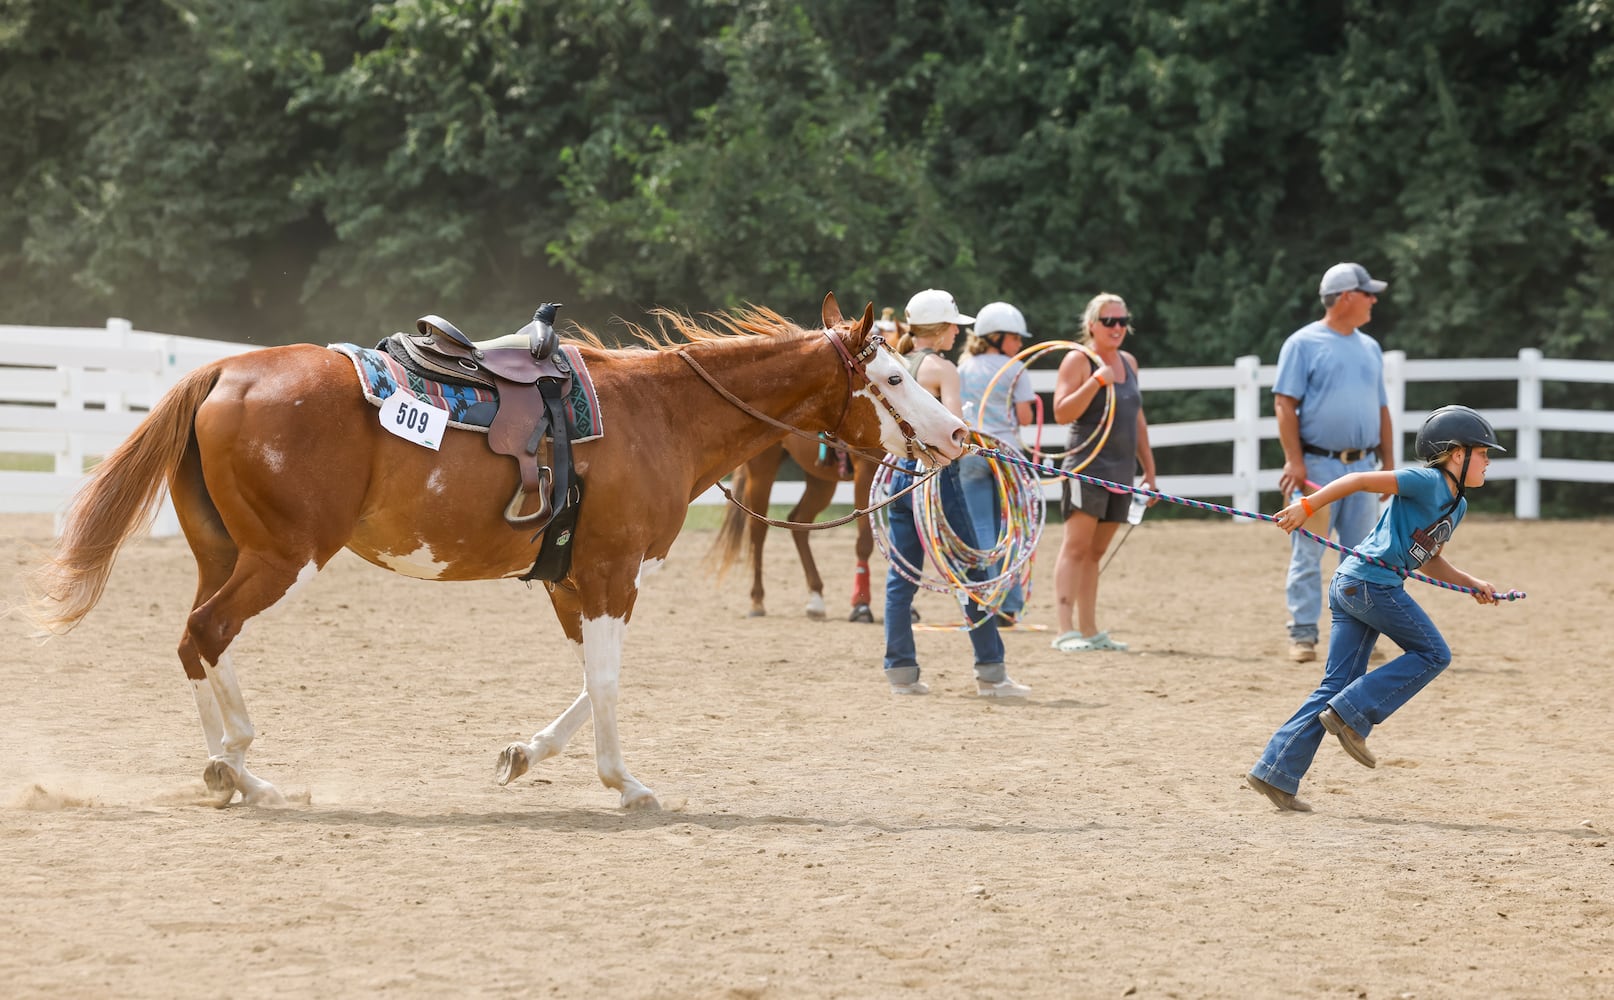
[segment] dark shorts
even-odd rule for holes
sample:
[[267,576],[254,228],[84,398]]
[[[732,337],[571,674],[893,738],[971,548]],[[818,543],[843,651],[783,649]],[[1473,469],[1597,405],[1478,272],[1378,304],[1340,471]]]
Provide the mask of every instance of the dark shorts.
[[1102,522],[1126,522],[1132,496],[1129,492],[1115,493],[1105,488],[1076,480],[1066,479],[1062,482],[1061,511],[1062,519],[1068,519],[1077,509]]

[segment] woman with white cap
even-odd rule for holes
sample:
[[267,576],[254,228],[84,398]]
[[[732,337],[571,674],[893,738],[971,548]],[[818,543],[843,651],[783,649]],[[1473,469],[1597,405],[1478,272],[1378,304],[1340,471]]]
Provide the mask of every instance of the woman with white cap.
[[[952,295],[940,289],[928,289],[913,296],[906,307],[903,360],[912,376],[956,415],[962,415],[959,370],[943,354],[953,346],[960,325],[974,323],[974,317],[960,313]],[[887,578],[884,614],[885,640],[884,672],[894,695],[923,695],[929,691],[917,659],[911,615],[912,601],[918,587],[897,570],[894,559]],[[968,633],[973,647],[978,696],[986,697],[1025,697],[1031,689],[1007,677],[1004,661],[1004,647],[995,621],[986,609],[970,599],[965,612],[971,621],[980,623]],[[918,494],[911,494],[887,507],[888,537],[896,555],[912,567],[923,567],[924,551],[915,526],[912,498]],[[936,483],[944,518],[966,544],[973,544],[974,533],[961,490],[956,462],[939,472]],[[911,484],[912,476],[900,473],[892,477],[891,490],[896,493]],[[905,459],[901,464],[917,472],[917,459]],[[982,576],[977,569],[971,577]]]
[[[1030,336],[1023,313],[1010,303],[997,301],[980,308],[959,366],[963,419],[971,429],[982,431],[1003,443],[994,446],[1020,451],[1019,428],[1035,421],[1034,404],[1036,397],[1024,365],[1014,359]],[[994,462],[973,453],[959,460],[961,484],[979,546],[986,549],[996,544],[1004,526]],[[1014,625],[1026,599],[1021,585],[1016,584],[1005,596],[999,611],[999,625]]]

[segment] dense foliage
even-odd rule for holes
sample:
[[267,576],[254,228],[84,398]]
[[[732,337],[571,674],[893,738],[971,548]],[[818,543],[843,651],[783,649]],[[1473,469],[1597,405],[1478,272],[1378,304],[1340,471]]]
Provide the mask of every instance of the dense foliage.
[[143,328],[268,343],[373,338],[436,311],[483,335],[515,328],[546,298],[610,336],[609,317],[640,318],[653,305],[706,311],[752,300],[810,318],[824,292],[899,306],[914,289],[941,284],[967,304],[1012,299],[1042,336],[1069,336],[1084,301],[1099,289],[1123,293],[1142,322],[1134,348],[1148,365],[1224,364],[1241,353],[1273,359],[1285,334],[1317,314],[1315,279],[1333,261],[1354,258],[1393,283],[1371,332],[1414,357],[1507,356],[1528,345],[1558,357],[1608,356],[1614,310],[1614,8],[1608,0],[1413,0],[1392,6],[1357,0],[814,0],[273,0],[7,0],[0,8],[0,111],[9,141],[0,147],[0,286],[9,322],[96,324],[122,314]]

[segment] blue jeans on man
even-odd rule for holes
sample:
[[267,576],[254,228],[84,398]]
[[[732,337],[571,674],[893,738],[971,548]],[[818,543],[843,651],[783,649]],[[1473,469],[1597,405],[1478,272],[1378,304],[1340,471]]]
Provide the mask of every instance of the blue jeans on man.
[[[1326,668],[1320,686],[1273,736],[1250,774],[1289,794],[1295,794],[1326,733],[1317,716],[1329,706],[1363,739],[1444,670],[1451,660],[1450,649],[1431,619],[1400,585],[1381,585],[1336,573],[1330,585],[1331,631]],[[1403,654],[1369,672],[1366,663],[1381,633],[1403,649]]]
[[[897,556],[914,569],[923,571],[925,556],[914,522],[912,493],[887,506],[888,540],[894,551],[893,565],[888,571],[884,610],[885,649],[884,668],[886,679],[894,685],[911,684],[919,679],[920,671],[915,646],[911,607],[918,586],[901,575],[895,565]],[[968,633],[973,647],[977,680],[993,683],[1006,679],[1004,646],[993,616],[971,598],[965,609],[970,622],[982,622]],[[943,515],[952,529],[967,544],[973,544],[974,532],[961,489],[958,462],[944,468],[937,478]],[[912,481],[906,474],[893,475],[890,489],[894,493],[906,488]],[[975,570],[967,574],[970,580],[987,579],[983,571]]]
[[[993,461],[982,456],[971,454],[958,459],[961,490],[967,507],[978,547],[987,548],[994,546],[1001,536],[1002,508]],[[1025,602],[1023,588],[1018,582],[1011,587],[1002,600],[1001,610],[1012,617],[1020,614]],[[1002,561],[994,569],[994,573],[1002,573]]]
[[[1289,613],[1288,631],[1291,643],[1316,643],[1319,639],[1319,621],[1322,603],[1323,583],[1321,565],[1326,546],[1297,532],[1291,533],[1291,556],[1286,579],[1286,602]],[[1347,548],[1355,548],[1370,534],[1379,517],[1380,505],[1376,494],[1358,491],[1329,505],[1329,536]],[[1307,475],[1320,487],[1350,472],[1370,471],[1377,467],[1377,459],[1370,455],[1348,466],[1335,458],[1307,454],[1306,459]]]

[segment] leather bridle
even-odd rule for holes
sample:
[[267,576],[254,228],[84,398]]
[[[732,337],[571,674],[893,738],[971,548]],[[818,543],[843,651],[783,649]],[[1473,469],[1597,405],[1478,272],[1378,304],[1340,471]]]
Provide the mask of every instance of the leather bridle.
[[[915,470],[891,461],[883,452],[878,453],[855,448],[840,439],[839,432],[846,418],[860,377],[874,401],[890,416],[903,436],[905,457],[910,461],[923,455],[932,469],[918,478],[907,488],[866,509],[856,509],[844,517],[810,524],[775,520],[751,510],[737,500],[720,481],[717,485],[731,503],[752,517],[774,526],[796,529],[820,529],[838,526],[886,505],[912,491],[943,468],[932,448],[919,438],[908,420],[904,418],[874,380],[869,377],[866,367],[881,349],[890,350],[882,338],[871,335],[862,349],[854,356],[834,330],[825,329],[821,331],[837,352],[847,377],[847,390],[841,413],[833,430],[824,435],[835,449],[911,475]],[[727,401],[750,416],[795,435],[814,441],[821,440],[820,435],[805,431],[760,411],[727,389],[685,350],[678,350],[678,354],[702,380]]]

